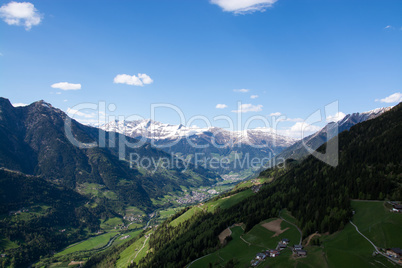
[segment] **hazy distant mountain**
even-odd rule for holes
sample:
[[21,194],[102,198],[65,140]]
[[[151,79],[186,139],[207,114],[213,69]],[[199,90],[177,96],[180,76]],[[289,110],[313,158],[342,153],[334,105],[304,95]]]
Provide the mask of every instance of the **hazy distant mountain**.
[[292,145],[284,150],[278,155],[275,158],[276,161],[271,161],[274,163],[279,163],[283,159],[290,159],[290,158],[298,160],[308,155],[309,153],[304,145],[305,145],[314,150],[318,148],[323,144],[337,135],[337,134],[349,129],[353,126],[357,124],[377,117],[387,111],[393,107],[386,107],[384,108],[379,108],[369,111],[361,113],[355,113],[346,115],[343,119],[337,122],[331,122],[327,124],[324,128],[317,132],[303,139],[296,142]]
[[[117,132],[138,139],[145,138],[157,147],[169,153],[180,156],[190,161],[196,162],[201,158],[205,157],[207,158],[216,157],[221,159],[227,157],[231,163],[228,168],[220,167],[215,169],[221,174],[226,174],[232,172],[240,172],[250,168],[249,163],[251,159],[262,159],[272,157],[291,145],[297,140],[276,134],[269,129],[264,128],[260,128],[244,131],[229,131],[215,127],[208,128],[186,127],[182,125],[170,125],[148,119],[147,120],[127,121],[113,121],[101,126],[102,130]],[[244,160],[247,165],[243,166],[240,165]],[[205,168],[216,168],[207,166]]]
[[[67,115],[62,111],[42,101],[36,102],[24,107],[13,107],[8,99],[0,98],[0,167],[11,169],[34,175],[40,175],[53,182],[74,189],[85,183],[96,183],[106,186],[108,190],[116,192],[119,200],[129,204],[142,206],[146,208],[152,206],[150,198],[162,195],[171,191],[180,191],[182,186],[190,186],[211,185],[219,179],[219,175],[206,170],[201,167],[188,166],[181,160],[153,147],[147,143],[138,148],[127,148],[123,157],[128,161],[130,153],[134,153],[141,157],[157,161],[161,159],[172,159],[172,165],[157,169],[156,173],[152,172],[156,165],[150,162],[150,170],[136,166],[130,167],[127,161],[119,160],[119,147],[120,141],[135,143],[137,140],[114,133],[108,133],[98,129],[82,125],[74,120],[71,121],[72,131],[77,140],[84,143],[105,141],[105,147],[91,146],[87,148],[79,148],[75,146],[67,139],[64,128]],[[112,146],[114,140],[116,146]]]

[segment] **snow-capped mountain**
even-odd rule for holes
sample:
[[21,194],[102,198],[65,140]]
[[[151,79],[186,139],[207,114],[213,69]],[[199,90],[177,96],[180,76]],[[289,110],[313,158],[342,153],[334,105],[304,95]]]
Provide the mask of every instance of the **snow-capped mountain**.
[[181,125],[174,125],[166,124],[148,119],[144,120],[128,121],[113,121],[99,127],[104,130],[123,134],[135,138],[145,137],[145,138],[157,141],[166,140],[175,140],[183,138],[187,138],[197,136],[213,136],[216,142],[221,145],[233,146],[233,145],[241,143],[247,143],[253,145],[260,145],[276,143],[279,146],[287,147],[294,143],[296,140],[292,138],[279,135],[274,133],[271,129],[265,128],[258,128],[245,131],[230,131],[220,128],[214,127],[208,128],[188,127]]
[[[231,165],[226,168],[219,166],[217,171],[222,174],[239,171],[249,170],[254,167],[246,167],[239,165],[245,161],[245,165],[249,165],[251,160],[258,161],[272,157],[291,145],[296,141],[292,138],[279,135],[274,133],[271,129],[265,128],[258,128],[245,131],[230,131],[220,128],[215,127],[205,128],[189,127],[181,125],[170,125],[148,119],[147,120],[127,121],[113,121],[99,127],[104,130],[120,133],[133,138],[145,138],[155,146],[169,153],[177,155],[185,159],[195,162],[207,159],[215,158],[220,159],[227,158]],[[208,162],[205,167],[208,167]]]
[[379,116],[385,112],[393,108],[391,107],[382,107],[366,112],[349,114],[337,122],[330,122],[323,128],[319,131],[296,142],[289,147],[283,150],[280,154],[276,156],[277,161],[272,161],[273,163],[277,163],[281,162],[281,160],[290,158],[295,159],[300,159],[308,155],[308,151],[305,147],[305,145],[314,150],[318,148],[323,144],[345,130],[349,130],[353,126],[364,121],[373,119]]

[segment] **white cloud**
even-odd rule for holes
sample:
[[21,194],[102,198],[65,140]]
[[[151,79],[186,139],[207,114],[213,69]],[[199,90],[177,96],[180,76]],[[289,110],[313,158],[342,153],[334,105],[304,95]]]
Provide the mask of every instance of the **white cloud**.
[[138,74],[138,76],[142,81],[144,84],[149,84],[153,83],[153,81],[148,75],[144,74]]
[[[66,82],[60,82],[58,83],[52,84],[51,87],[63,90],[80,90],[81,88],[81,84],[74,84]],[[58,94],[60,93],[55,93]]]
[[225,104],[217,104],[216,107],[218,109],[223,109],[229,107]]
[[245,104],[241,104],[238,110],[232,110],[232,112],[237,113],[257,112],[262,111],[262,109],[263,105],[259,105]]
[[59,92],[56,92],[57,95],[61,95],[63,93]]
[[246,93],[250,91],[249,89],[234,89],[233,91],[235,92]]
[[258,95],[251,95],[250,97],[251,99],[255,99],[259,97]]
[[145,84],[149,84],[153,83],[153,80],[147,74],[143,74],[139,73],[138,76],[134,75],[131,76],[126,74],[118,74],[114,79],[114,83],[120,84],[124,84],[136,86],[142,86]]
[[262,12],[266,10],[266,8],[270,7],[278,0],[210,0],[211,3],[217,5],[227,12],[232,12],[236,14],[240,14],[251,13],[256,11],[260,11]]
[[278,133],[279,134],[297,139],[301,139],[306,137],[320,130],[321,128],[317,126],[308,124],[304,122],[296,122],[293,126],[287,129],[283,130],[279,130]]
[[395,93],[385,98],[381,99],[377,99],[374,101],[385,103],[394,103],[401,102],[402,100],[402,93],[398,92],[396,93]]
[[273,112],[275,113],[271,113],[270,116],[274,116],[277,117],[281,115],[283,115],[279,112]]
[[383,29],[389,29],[394,28],[390,25],[388,25]]
[[287,118],[286,115],[283,114],[279,112],[275,112],[270,114],[269,115],[269,116],[274,117],[276,117],[277,122],[302,122],[305,120],[301,118]]
[[71,117],[77,116],[87,118],[95,118],[96,116],[96,114],[92,112],[93,113],[85,113],[75,109],[68,108],[67,110],[67,114]]
[[32,26],[38,25],[41,22],[42,16],[34,6],[32,3],[26,2],[15,2],[13,1],[0,7],[0,16],[7,24],[12,25],[16,25],[20,26],[21,25],[25,26],[25,30],[30,30]]
[[65,99],[64,98],[63,102],[67,102],[69,100]]
[[13,103],[12,105],[15,107],[21,107],[26,106],[29,104],[21,103]]
[[326,122],[337,122],[343,119],[343,118],[347,115],[342,112],[337,112],[335,115],[331,115],[327,116],[326,120],[328,121]]
[[293,122],[302,122],[305,120],[301,118],[285,118],[284,120],[280,120],[278,121]]

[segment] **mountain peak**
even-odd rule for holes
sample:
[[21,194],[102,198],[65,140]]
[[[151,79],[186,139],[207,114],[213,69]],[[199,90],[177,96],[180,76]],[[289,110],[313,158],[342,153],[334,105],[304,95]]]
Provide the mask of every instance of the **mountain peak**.
[[0,107],[12,107],[12,105],[9,99],[2,97],[0,97]]

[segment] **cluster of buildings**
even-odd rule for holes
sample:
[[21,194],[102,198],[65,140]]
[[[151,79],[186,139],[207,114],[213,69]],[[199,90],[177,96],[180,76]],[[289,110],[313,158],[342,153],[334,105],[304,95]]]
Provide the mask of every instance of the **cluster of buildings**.
[[214,195],[218,194],[219,192],[218,193],[215,189],[211,189],[207,191],[209,194]]
[[176,201],[177,202],[180,204],[186,204],[197,203],[209,198],[209,194],[205,193],[198,192],[193,190],[191,194],[187,194],[183,197],[179,197]]
[[24,212],[29,212],[29,209],[23,208],[20,209],[16,211],[9,211],[9,216],[11,216],[23,213]]
[[402,213],[402,205],[397,202],[389,202],[392,206],[391,212]]
[[289,247],[289,244],[290,240],[286,238],[283,238],[282,240],[278,242],[276,249],[269,249],[264,252],[258,253],[255,258],[251,261],[251,266],[254,267],[258,265],[267,258],[269,257],[273,258],[278,256],[279,254],[280,256],[281,251],[287,248],[288,247],[292,249],[294,255],[301,257],[303,256],[307,256],[307,251],[303,249],[303,245],[294,245],[293,247]]
[[293,254],[298,256],[300,257],[307,256],[307,251],[303,249],[303,246],[301,245],[294,245],[293,250]]
[[121,236],[120,240],[124,240],[130,237],[130,235],[126,235],[122,237]]
[[127,220],[127,221],[139,223],[143,222],[143,216],[141,215],[127,215],[123,217],[123,219]]
[[402,249],[398,248],[391,248],[386,250],[386,255],[392,258],[397,261],[401,264],[402,264]]

